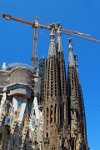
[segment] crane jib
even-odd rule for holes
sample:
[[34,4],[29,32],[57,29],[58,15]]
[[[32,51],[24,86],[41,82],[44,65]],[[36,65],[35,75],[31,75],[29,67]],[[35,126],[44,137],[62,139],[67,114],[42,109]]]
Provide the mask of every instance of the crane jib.
[[38,20],[36,20],[36,22],[31,23],[33,22],[28,22],[28,21],[17,18],[15,18],[11,16],[4,13],[2,16],[4,18],[8,20],[11,20],[22,23],[29,25],[30,25],[34,28],[39,28],[43,29],[50,30],[54,29],[56,33],[59,29],[63,34],[65,34],[69,35],[74,36],[85,39],[86,40],[88,40],[94,42],[100,43],[100,40],[96,40],[96,39],[91,37],[91,35],[90,35],[76,31],[62,29],[60,24],[60,29],[58,24],[58,28],[57,29],[56,24],[52,24],[48,26],[42,25],[38,23]]

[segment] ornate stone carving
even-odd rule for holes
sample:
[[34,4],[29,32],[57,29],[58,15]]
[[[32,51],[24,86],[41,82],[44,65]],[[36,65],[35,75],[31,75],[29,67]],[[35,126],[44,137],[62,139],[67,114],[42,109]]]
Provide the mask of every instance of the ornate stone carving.
[[81,150],[82,148],[82,137],[81,133],[79,133],[77,138],[76,141],[76,150]]

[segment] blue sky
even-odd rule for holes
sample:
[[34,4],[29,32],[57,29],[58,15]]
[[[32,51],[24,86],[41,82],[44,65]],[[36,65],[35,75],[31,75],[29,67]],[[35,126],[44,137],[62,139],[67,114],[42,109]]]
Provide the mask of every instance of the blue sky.
[[[33,30],[30,26],[2,19],[1,14],[5,12],[13,16],[21,18],[30,21],[34,22],[35,17],[38,16],[40,19],[39,23],[46,25],[57,22],[62,22],[63,28],[82,32],[90,34],[97,39],[100,39],[100,0],[0,0],[0,67],[5,60],[7,63],[16,62],[20,62],[28,64],[31,64],[32,44]],[[91,42],[78,38],[73,38],[74,54],[78,54],[79,60],[79,70],[83,91],[85,107],[87,120],[87,127],[88,139],[91,150],[100,150],[100,68],[100,44]],[[39,58],[44,56],[47,57],[49,44],[49,31],[39,30],[39,42],[38,40]],[[68,57],[68,36],[63,35],[62,40],[63,38],[63,47],[65,54],[65,60],[67,65]]]

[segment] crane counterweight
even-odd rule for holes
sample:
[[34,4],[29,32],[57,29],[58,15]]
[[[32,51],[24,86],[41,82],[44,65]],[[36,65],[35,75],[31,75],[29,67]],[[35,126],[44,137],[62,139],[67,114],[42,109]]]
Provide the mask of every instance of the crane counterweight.
[[2,17],[8,20],[10,20],[11,16],[9,15],[3,14]]

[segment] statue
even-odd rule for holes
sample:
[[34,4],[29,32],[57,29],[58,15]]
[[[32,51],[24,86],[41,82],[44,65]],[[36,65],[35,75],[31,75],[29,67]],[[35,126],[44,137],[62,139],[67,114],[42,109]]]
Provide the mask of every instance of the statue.
[[69,149],[69,142],[67,138],[65,138],[64,144],[64,148],[67,149]]
[[81,150],[82,146],[82,137],[81,133],[79,133],[77,138],[76,141],[76,150]]
[[60,150],[64,150],[64,138],[60,138]]
[[55,146],[53,144],[52,146],[52,150],[55,150]]
[[71,129],[71,136],[73,137],[77,137],[78,135],[78,124],[76,112],[77,111],[73,110],[72,115]]

